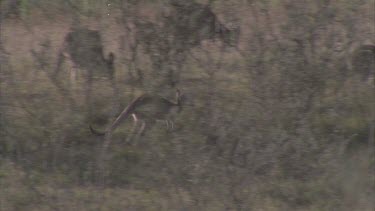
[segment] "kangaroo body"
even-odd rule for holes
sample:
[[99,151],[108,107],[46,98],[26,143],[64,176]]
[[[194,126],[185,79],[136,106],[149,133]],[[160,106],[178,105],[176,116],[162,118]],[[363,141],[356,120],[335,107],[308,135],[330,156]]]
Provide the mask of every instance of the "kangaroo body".
[[174,112],[179,112],[181,108],[180,93],[177,89],[176,96],[176,100],[172,101],[156,95],[144,94],[134,99],[120,114],[107,128],[104,132],[100,132],[96,130],[90,126],[90,129],[93,134],[100,135],[109,135],[125,120],[130,116],[132,116],[134,121],[135,128],[140,120],[142,124],[140,132],[141,134],[147,123],[158,121],[166,121],[168,127],[169,123],[173,124],[168,120],[168,116],[174,109]]

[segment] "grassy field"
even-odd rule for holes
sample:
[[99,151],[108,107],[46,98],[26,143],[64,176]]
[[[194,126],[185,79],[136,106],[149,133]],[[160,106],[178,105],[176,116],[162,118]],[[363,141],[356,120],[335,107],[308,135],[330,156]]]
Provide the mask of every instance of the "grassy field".
[[[109,1],[64,1],[58,0],[31,2],[23,0],[2,0],[0,12],[0,210],[259,210],[373,210],[375,206],[375,143],[374,139],[375,105],[374,87],[375,57],[374,0],[364,1],[238,1],[230,0],[202,1]],[[93,135],[89,129],[89,124],[103,132],[132,100],[144,93],[159,99],[174,99],[176,88],[182,92],[180,111],[166,114],[162,121],[151,115],[139,120],[146,122],[145,130],[137,135],[142,123],[136,125],[130,116],[111,133],[110,139]],[[115,55],[113,71],[108,65],[110,51]],[[68,38],[71,32],[76,32],[77,38]]]

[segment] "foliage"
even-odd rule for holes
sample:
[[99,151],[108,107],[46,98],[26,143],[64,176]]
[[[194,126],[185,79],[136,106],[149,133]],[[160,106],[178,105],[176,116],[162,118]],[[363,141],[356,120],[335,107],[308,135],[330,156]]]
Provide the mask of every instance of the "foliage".
[[[1,0],[0,84],[0,210],[50,210],[63,208],[69,210],[345,210],[373,210],[375,185],[372,177],[375,173],[374,131],[375,111],[374,86],[375,58],[372,1],[236,1],[111,1],[111,8],[106,5],[109,1],[39,1]],[[90,133],[89,124],[102,132],[133,99],[143,93],[172,99],[176,89],[182,90],[183,107],[179,112],[166,114],[168,121],[147,121],[144,132],[139,134],[130,116],[114,131],[109,142],[104,138]],[[113,60],[115,72],[106,66]],[[110,143],[106,151],[103,142]]]

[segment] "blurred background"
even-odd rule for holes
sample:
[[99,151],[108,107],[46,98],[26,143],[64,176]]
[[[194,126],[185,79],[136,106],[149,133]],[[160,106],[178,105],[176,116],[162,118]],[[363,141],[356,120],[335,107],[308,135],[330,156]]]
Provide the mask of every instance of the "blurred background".
[[[237,210],[375,210],[375,143],[374,139],[375,107],[374,73],[375,69],[375,0],[321,0],[317,1],[295,0],[152,0],[0,0],[0,210]],[[151,107],[141,124],[135,124],[132,117],[125,118],[108,139],[90,132],[89,125],[99,131],[105,131],[132,100],[145,93],[158,99],[167,99],[172,105],[177,89],[182,94],[179,109],[173,112],[168,106],[144,102],[135,107]],[[162,122],[155,112],[162,112]]]

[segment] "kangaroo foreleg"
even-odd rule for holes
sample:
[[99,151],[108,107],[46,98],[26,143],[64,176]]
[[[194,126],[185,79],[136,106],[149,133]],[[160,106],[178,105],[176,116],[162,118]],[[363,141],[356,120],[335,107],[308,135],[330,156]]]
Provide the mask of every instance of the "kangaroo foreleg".
[[133,126],[127,138],[126,143],[131,143],[133,139],[137,133],[136,131],[138,126],[139,119],[137,118],[136,114],[133,114],[131,115],[133,119]]
[[139,131],[137,135],[137,139],[144,134],[145,128],[146,126],[146,122],[142,121]]

